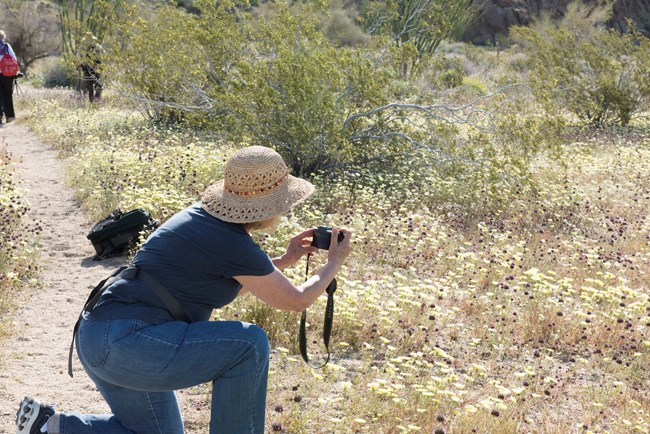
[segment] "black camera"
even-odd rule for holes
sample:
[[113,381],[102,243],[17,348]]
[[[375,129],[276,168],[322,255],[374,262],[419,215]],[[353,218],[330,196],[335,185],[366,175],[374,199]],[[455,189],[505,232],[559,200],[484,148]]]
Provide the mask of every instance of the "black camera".
[[[332,228],[330,227],[318,226],[314,231],[311,246],[317,247],[318,249],[322,249],[329,250],[331,240],[332,232]],[[344,238],[344,234],[340,232],[338,234],[338,242],[340,243]]]

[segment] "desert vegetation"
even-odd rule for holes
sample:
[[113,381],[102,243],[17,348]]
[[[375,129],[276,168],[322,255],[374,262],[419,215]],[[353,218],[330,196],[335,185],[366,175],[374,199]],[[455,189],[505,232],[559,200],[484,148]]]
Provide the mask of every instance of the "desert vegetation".
[[[650,52],[647,38],[634,32],[622,35],[603,28],[598,9],[571,6],[562,21],[542,19],[528,28],[513,29],[507,47],[473,47],[450,39],[472,20],[460,11],[446,15],[437,1],[383,2],[385,7],[349,11],[328,2],[245,5],[194,0],[189,10],[165,6],[145,16],[125,7],[101,37],[105,92],[101,101],[90,104],[71,90],[26,94],[18,101],[30,127],[69,160],[68,180],[91,217],[100,218],[115,208],[144,207],[161,221],[199,198],[203,189],[221,175],[226,157],[238,147],[256,143],[273,147],[284,156],[294,174],[308,178],[318,187],[315,196],[285,219],[275,233],[254,235],[272,257],[282,252],[289,237],[305,227],[327,224],[349,227],[355,234],[355,250],[339,279],[330,363],[321,370],[311,370],[297,351],[298,314],[277,311],[247,296],[216,312],[214,319],[238,319],[259,324],[268,332],[273,348],[267,412],[267,432],[292,433],[650,433],[650,216],[650,120]],[[324,297],[309,309],[309,346],[313,360],[325,356],[319,338],[325,305]],[[188,422],[188,432],[204,432],[207,410]],[[303,264],[286,272],[297,282],[305,278]],[[16,261],[14,250],[2,251],[1,261]],[[195,390],[208,403],[210,385]],[[8,227],[22,237],[13,217]],[[413,9],[394,9],[405,2]],[[46,82],[35,73],[34,84]]]
[[[15,307],[21,291],[26,287],[36,284],[35,275],[38,269],[37,261],[38,253],[36,238],[40,231],[39,222],[31,222],[26,215],[30,206],[25,199],[23,190],[19,180],[11,168],[9,157],[3,143],[0,149],[0,315]],[[0,321],[0,338],[11,331],[5,321]]]

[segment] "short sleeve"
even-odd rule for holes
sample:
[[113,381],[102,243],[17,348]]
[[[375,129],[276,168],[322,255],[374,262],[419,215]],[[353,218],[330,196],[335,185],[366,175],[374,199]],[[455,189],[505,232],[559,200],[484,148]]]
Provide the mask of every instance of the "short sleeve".
[[229,255],[224,262],[222,271],[225,278],[231,278],[235,276],[262,276],[270,274],[274,271],[274,266],[268,255],[248,236],[246,242],[241,242],[234,246],[230,246],[228,251]]

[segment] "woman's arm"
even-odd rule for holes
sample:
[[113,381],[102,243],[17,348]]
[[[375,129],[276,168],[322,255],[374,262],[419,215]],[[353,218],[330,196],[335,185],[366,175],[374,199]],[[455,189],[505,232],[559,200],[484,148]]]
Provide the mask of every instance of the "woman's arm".
[[328,262],[303,284],[296,286],[277,268],[271,273],[265,276],[235,276],[234,278],[243,285],[240,294],[251,292],[258,298],[273,307],[284,310],[301,311],[307,308],[321,295],[340,269],[351,251],[351,232],[344,230],[340,230],[345,236],[339,244],[337,240],[339,229],[332,229],[332,239],[328,253]]

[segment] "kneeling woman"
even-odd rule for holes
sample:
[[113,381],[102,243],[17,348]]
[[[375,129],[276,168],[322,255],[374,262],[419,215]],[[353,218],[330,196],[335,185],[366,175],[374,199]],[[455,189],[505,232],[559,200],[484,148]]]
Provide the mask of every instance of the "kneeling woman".
[[[340,243],[332,241],[326,264],[300,286],[295,286],[281,271],[315,249],[310,246],[313,229],[307,229],[291,239],[285,253],[273,260],[251,239],[250,230],[274,227],[281,216],[313,193],[314,187],[308,182],[290,175],[280,155],[266,147],[254,146],[238,150],[227,162],[223,180],[207,188],[201,202],[176,214],[154,232],[135,255],[132,265],[152,279],[121,277],[109,286],[93,310],[85,314],[77,334],[77,349],[82,365],[110,407],[113,415],[87,415],[55,412],[53,408],[31,398],[25,398],[19,407],[17,421],[17,433],[98,433],[105,434],[128,433],[183,433],[182,419],[174,390],[213,381],[210,434],[264,434],[269,345],[265,332],[257,326],[237,321],[209,321],[212,311],[231,302],[238,296],[249,292],[274,308],[296,311],[304,310],[322,294],[351,252],[351,232],[341,229],[344,237]],[[152,280],[167,289],[180,304],[189,321],[176,321],[150,286]],[[333,229],[332,240],[336,240],[339,230]]]

